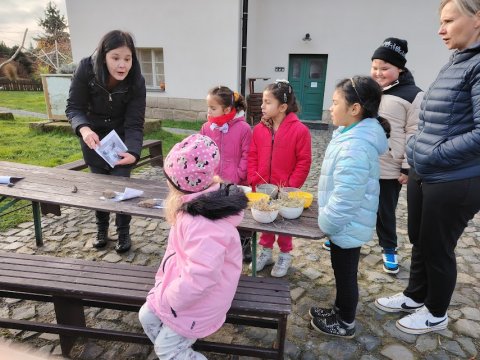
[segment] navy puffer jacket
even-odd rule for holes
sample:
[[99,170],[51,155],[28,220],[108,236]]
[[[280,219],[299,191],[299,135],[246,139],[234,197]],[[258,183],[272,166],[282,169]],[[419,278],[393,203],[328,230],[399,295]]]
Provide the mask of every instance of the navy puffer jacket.
[[456,51],[445,66],[441,70],[437,78],[425,95],[421,106],[420,120],[416,134],[410,138],[407,144],[407,154],[408,162],[425,182],[434,183],[459,180],[480,176],[480,41],[470,47],[461,51]]

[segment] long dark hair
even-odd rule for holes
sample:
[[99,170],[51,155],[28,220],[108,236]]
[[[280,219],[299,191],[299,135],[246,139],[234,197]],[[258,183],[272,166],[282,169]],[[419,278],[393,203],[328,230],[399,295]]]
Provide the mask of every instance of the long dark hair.
[[141,72],[133,37],[130,33],[119,30],[112,30],[104,35],[100,41],[95,52],[94,59],[94,69],[96,80],[100,83],[105,85],[108,78],[108,71],[105,60],[106,60],[106,54],[110,51],[125,46],[129,48],[132,54],[132,66],[125,80],[127,81],[129,85],[133,85],[133,82]]
[[362,111],[362,119],[369,118],[377,118],[388,138],[391,130],[390,124],[387,119],[380,117],[378,113],[382,95],[382,90],[378,83],[370,77],[364,76],[354,76],[351,78],[347,78],[342,80],[337,84],[336,89],[342,92],[345,98],[347,105],[352,105],[356,103],[360,104]]
[[299,111],[298,105],[296,99],[292,86],[286,81],[276,81],[276,82],[267,86],[264,91],[270,91],[276,100],[277,99],[281,104],[287,104],[286,115],[292,112],[295,113]]

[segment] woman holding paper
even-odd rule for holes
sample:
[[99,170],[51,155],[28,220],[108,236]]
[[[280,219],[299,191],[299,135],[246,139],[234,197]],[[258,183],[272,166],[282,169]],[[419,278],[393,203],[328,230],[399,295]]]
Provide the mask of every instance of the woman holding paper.
[[[66,114],[74,131],[79,137],[84,159],[92,173],[129,177],[133,166],[140,157],[143,140],[143,131],[146,100],[145,80],[141,74],[140,67],[132,35],[123,31],[115,30],[104,35],[99,44],[94,54],[81,60],[73,77],[67,102]],[[100,144],[103,138],[114,129],[126,146],[127,150],[118,154],[119,159],[112,168],[95,150]],[[127,251],[131,248],[130,231],[131,215],[117,214],[115,223],[117,228],[118,240],[115,249],[119,254]],[[92,247],[101,248],[106,246],[108,240],[109,213],[96,211],[97,236]]]

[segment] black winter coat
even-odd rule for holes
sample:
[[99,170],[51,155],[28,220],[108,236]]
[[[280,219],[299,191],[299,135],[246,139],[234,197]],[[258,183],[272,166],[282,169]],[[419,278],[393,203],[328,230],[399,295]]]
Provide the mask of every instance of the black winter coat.
[[81,60],[74,74],[70,88],[69,97],[67,101],[66,114],[74,131],[80,138],[80,142],[84,158],[87,165],[108,169],[111,167],[93,150],[89,149],[80,136],[79,129],[83,126],[89,126],[101,139],[114,129],[125,143],[129,152],[139,160],[143,141],[143,130],[145,118],[146,96],[145,80],[141,74],[134,78],[131,87],[126,80],[119,83],[112,91],[108,91],[105,87],[96,80],[93,68],[93,60],[91,56]]

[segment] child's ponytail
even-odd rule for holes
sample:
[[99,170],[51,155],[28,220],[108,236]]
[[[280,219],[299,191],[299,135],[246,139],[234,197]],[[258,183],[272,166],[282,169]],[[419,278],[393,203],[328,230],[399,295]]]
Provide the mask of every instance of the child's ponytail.
[[387,138],[387,140],[390,136],[391,128],[391,126],[388,120],[387,119],[380,116],[377,116],[377,119],[382,127],[384,131]]

